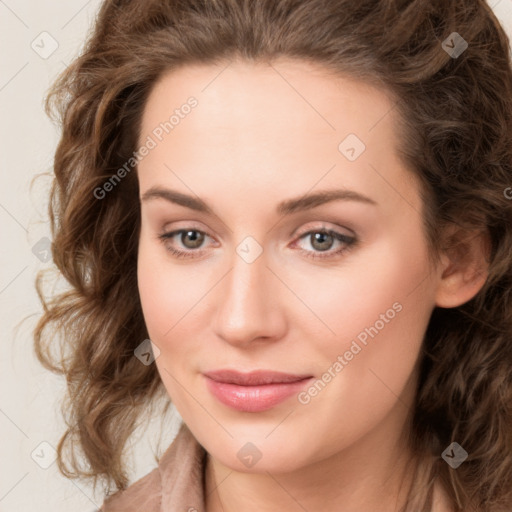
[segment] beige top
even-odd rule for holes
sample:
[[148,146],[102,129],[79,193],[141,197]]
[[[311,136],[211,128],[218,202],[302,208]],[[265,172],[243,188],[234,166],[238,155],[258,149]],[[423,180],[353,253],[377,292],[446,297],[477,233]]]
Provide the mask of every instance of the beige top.
[[157,468],[126,488],[106,498],[99,511],[107,512],[204,512],[205,508],[204,499],[204,472],[206,460],[206,452],[194,437],[186,425],[182,423],[179,432],[169,447],[161,457]]

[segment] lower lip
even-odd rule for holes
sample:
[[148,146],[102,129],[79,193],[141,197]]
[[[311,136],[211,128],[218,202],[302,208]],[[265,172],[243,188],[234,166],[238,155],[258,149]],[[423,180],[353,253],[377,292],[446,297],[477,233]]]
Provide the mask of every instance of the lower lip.
[[245,412],[259,412],[267,410],[286,400],[291,396],[300,392],[313,378],[309,378],[294,382],[247,386],[218,382],[206,377],[206,382],[209,390],[220,402],[234,409]]

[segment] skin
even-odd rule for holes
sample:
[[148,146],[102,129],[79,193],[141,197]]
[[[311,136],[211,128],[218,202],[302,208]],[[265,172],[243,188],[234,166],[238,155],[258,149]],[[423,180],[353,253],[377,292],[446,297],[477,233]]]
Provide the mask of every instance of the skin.
[[[163,75],[151,92],[143,113],[140,143],[192,95],[199,104],[143,158],[137,169],[141,199],[153,187],[169,188],[205,201],[214,213],[200,212],[158,197],[141,200],[141,227],[138,258],[138,283],[144,316],[151,340],[161,351],[155,362],[166,390],[190,430],[208,453],[205,490],[207,512],[300,510],[317,511],[396,511],[402,504],[410,481],[404,463],[411,457],[403,435],[413,403],[418,353],[434,305],[451,308],[469,300],[481,288],[486,274],[476,271],[481,258],[478,237],[473,237],[464,266],[445,255],[432,267],[422,223],[419,182],[398,159],[392,98],[381,91],[347,77],[335,77],[319,66],[299,61],[282,60],[269,65],[237,61],[227,64],[186,66]],[[375,324],[397,302],[402,308],[308,404],[301,404],[295,395],[265,412],[239,412],[220,403],[207,389],[202,372],[224,368],[241,370],[268,369],[320,378],[361,332]],[[283,216],[274,210],[279,202],[314,192],[341,188],[354,191],[373,200],[376,204],[350,200],[333,201]],[[345,245],[333,238],[319,244],[307,233],[325,228],[358,240],[342,254],[333,254]],[[356,134],[367,148],[352,162],[337,148],[348,134]],[[249,235],[263,253],[250,264],[236,253],[237,246]],[[263,454],[254,466],[247,468],[236,454],[249,441]],[[180,229],[206,232],[202,245],[183,235],[162,241],[158,235]],[[451,510],[438,487],[434,512]],[[178,259],[167,248],[186,250],[192,258]],[[310,256],[327,252],[332,257],[317,261]]]

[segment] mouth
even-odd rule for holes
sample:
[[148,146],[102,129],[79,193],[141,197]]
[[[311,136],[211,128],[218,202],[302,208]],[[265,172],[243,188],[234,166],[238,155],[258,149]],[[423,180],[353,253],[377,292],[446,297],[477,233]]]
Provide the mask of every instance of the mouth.
[[247,373],[243,373],[232,370],[220,370],[204,373],[207,387],[214,397],[224,405],[242,412],[259,412],[270,409],[299,392],[313,379],[313,375],[297,375],[265,370],[258,370]]

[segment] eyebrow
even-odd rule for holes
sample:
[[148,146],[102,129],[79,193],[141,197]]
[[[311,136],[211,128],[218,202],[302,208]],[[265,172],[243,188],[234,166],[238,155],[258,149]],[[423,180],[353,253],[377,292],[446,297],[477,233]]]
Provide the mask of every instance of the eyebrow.
[[[357,192],[345,189],[334,189],[332,190],[325,190],[314,193],[308,194],[295,198],[288,199],[279,203],[276,209],[276,213],[282,215],[289,215],[297,212],[311,209],[326,203],[338,200],[353,201],[364,203],[377,206],[376,201]],[[157,186],[149,188],[142,196],[140,201],[144,202],[156,199],[162,199],[189,208],[193,210],[210,214],[214,213],[212,209],[200,198],[181,193],[174,190],[164,188]]]

